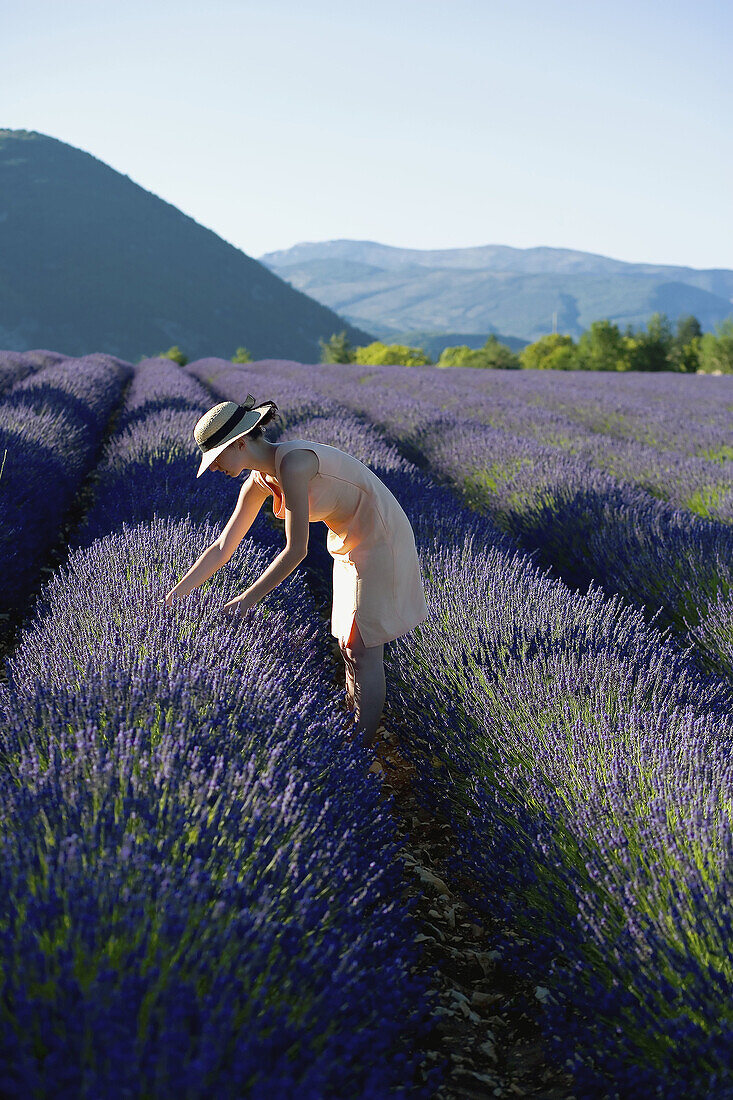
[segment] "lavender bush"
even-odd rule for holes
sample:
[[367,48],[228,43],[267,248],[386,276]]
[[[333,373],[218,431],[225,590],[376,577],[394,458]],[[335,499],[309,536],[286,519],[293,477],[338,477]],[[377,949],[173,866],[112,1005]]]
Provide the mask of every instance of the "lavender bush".
[[416,1054],[394,1044],[425,1029],[426,979],[410,975],[416,956],[408,907],[395,904],[401,878],[389,813],[379,807],[374,781],[364,775],[364,756],[343,744],[347,723],[327,674],[327,649],[316,631],[304,580],[290,577],[246,626],[222,619],[220,607],[265,567],[270,554],[245,546],[238,569],[174,609],[160,608],[159,593],[215,535],[216,527],[155,519],[78,550],[45,589],[40,615],[9,665],[9,689],[3,700],[2,734],[3,1004],[3,1095],[24,1096],[36,1088],[50,1094],[237,1096],[410,1095]]
[[62,520],[95,460],[107,423],[121,398],[123,386],[132,374],[132,366],[110,356],[95,355],[80,359],[69,359],[44,367],[18,382],[0,404],[0,455],[8,449],[0,486],[2,513],[0,528],[0,603],[5,611],[20,606],[36,582],[45,558],[58,537]]
[[133,524],[156,515],[177,517],[185,513],[200,520],[215,513],[225,521],[234,504],[229,483],[213,478],[206,483],[196,480],[197,449],[192,432],[197,419],[216,401],[204,388],[170,358],[153,358],[138,364],[117,423],[115,433],[95,469],[93,477],[94,504],[71,540],[71,546],[88,546],[94,539],[118,528],[123,520]]
[[35,350],[26,352],[0,351],[0,397],[24,378],[41,368],[55,364],[67,358],[61,353],[43,350]]

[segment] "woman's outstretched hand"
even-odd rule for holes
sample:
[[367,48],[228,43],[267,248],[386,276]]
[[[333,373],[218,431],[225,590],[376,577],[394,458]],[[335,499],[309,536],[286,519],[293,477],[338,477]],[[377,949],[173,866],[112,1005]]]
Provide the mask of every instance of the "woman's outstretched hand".
[[[240,617],[246,615],[256,603],[247,593],[228,601],[222,608],[222,612],[228,617]],[[175,594],[171,591],[165,596],[161,602],[167,607],[171,607]],[[175,598],[180,601],[180,596]]]
[[255,605],[256,601],[253,601],[246,593],[241,596],[235,598],[227,602],[222,608],[222,613],[230,617],[239,617],[244,615]]

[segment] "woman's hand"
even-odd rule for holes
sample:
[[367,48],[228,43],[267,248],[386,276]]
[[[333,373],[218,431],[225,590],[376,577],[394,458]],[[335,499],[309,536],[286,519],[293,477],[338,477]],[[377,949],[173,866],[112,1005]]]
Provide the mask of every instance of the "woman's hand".
[[229,617],[237,617],[245,615],[256,603],[249,594],[245,593],[244,594],[229,601],[222,607],[222,612]]
[[174,592],[170,591],[166,596],[163,601],[163,602],[166,607],[170,607],[172,604]]

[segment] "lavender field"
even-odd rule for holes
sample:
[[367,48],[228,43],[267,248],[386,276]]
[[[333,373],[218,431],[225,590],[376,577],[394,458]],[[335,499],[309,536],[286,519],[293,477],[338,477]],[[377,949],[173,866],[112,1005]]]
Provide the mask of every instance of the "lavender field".
[[[388,367],[206,359],[182,367],[162,357],[133,365],[102,354],[75,359],[48,352],[0,353],[3,679],[0,685],[0,983],[0,1095],[12,1097],[447,1097],[448,1064],[426,1061],[439,1012],[421,927],[405,885],[392,808],[363,748],[347,744],[342,685],[329,634],[330,560],[315,523],[307,560],[240,622],[221,615],[221,606],[259,576],[284,543],[267,502],[228,566],[169,609],[161,599],[223,528],[237,497],[227,479],[211,475],[196,481],[195,420],[217,400],[274,399],[285,416],[279,439],[310,439],[340,447],[367,463],[396,495],[413,524],[430,614],[412,633],[386,645],[386,724],[413,770],[415,799],[456,838],[442,886],[495,930],[491,955],[528,990],[547,1065],[567,1075],[566,1097],[733,1097],[732,829],[733,803],[733,381],[724,377]],[[507,1095],[488,1071],[475,1076],[476,1095]],[[496,1025],[477,1015],[491,1068]]]

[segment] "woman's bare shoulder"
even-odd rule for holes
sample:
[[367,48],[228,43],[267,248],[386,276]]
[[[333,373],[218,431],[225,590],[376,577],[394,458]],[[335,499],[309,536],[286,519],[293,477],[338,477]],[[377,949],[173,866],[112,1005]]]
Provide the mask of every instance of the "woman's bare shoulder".
[[319,461],[315,451],[304,446],[288,450],[282,457],[280,464],[280,473],[291,480],[309,480],[319,472]]

